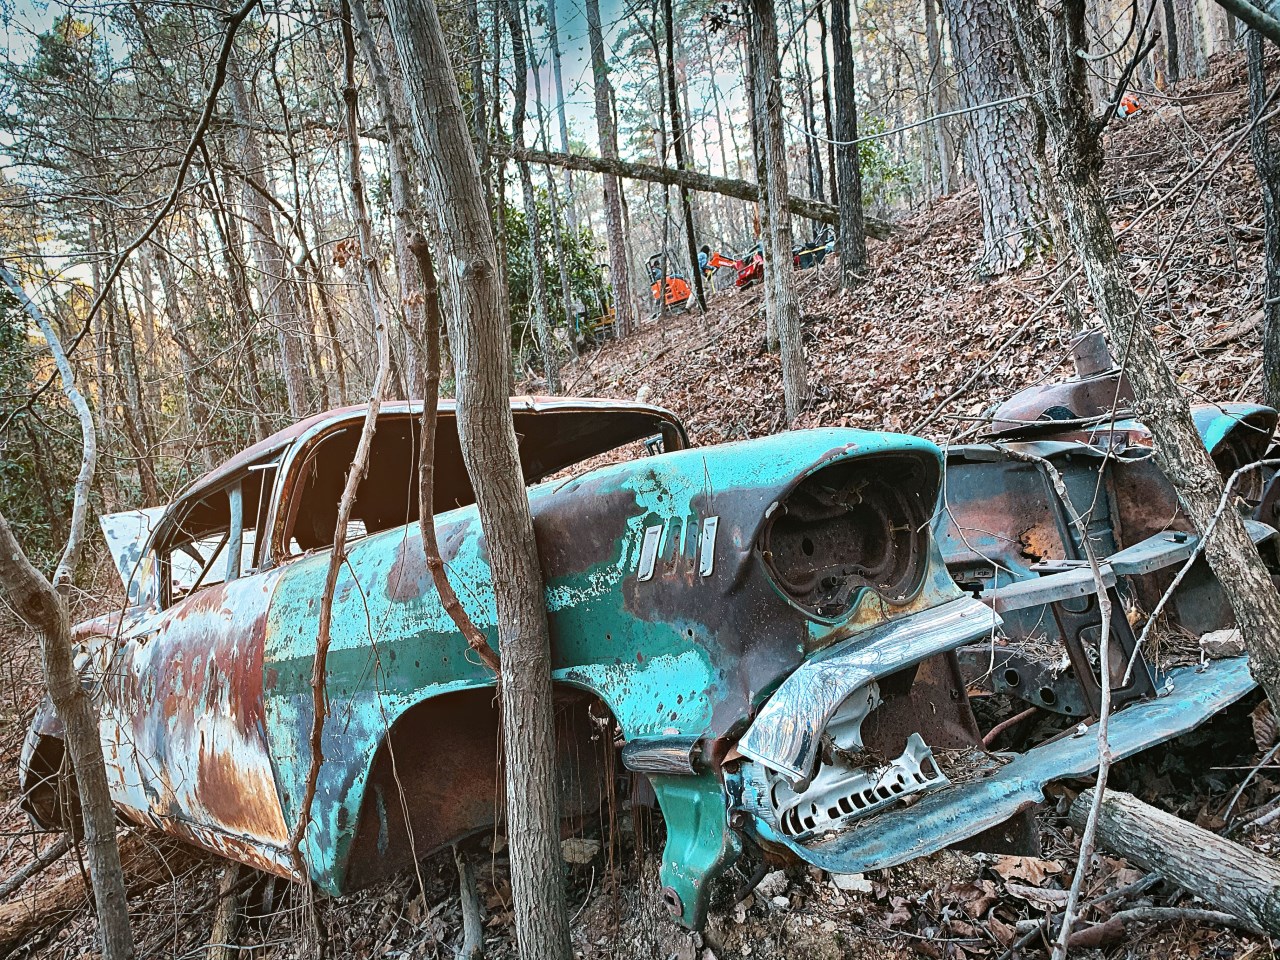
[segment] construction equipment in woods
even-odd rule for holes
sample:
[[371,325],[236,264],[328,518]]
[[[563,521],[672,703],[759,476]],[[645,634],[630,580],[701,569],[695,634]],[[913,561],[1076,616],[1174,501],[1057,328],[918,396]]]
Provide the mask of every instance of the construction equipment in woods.
[[648,266],[652,296],[655,303],[664,304],[668,308],[685,306],[691,297],[691,289],[687,280],[680,273],[671,273],[664,270],[664,255],[659,253],[651,256],[648,261]]
[[762,281],[764,274],[764,265],[762,247],[758,242],[753,250],[738,261],[737,274],[735,281],[735,286],[741,288],[747,287],[754,283]]
[[608,275],[609,263],[599,263],[597,267],[599,281],[596,291],[599,301],[599,313],[593,316],[585,305],[575,316],[575,338],[579,341],[595,343],[617,336],[616,309],[610,294],[610,285]]
[[793,265],[795,269],[809,269],[823,262],[831,247],[830,241],[824,237],[816,239],[809,243],[793,246]]

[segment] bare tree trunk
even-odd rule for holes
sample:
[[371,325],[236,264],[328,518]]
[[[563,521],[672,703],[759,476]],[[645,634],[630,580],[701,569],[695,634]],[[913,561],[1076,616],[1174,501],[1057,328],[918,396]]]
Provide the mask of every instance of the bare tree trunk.
[[1280,46],[1280,3],[1275,0],[1217,0],[1218,4],[1251,28],[1260,32],[1274,43]]
[[753,82],[753,107],[761,112],[755,127],[763,139],[763,154],[767,180],[768,234],[766,242],[773,256],[765,271],[766,311],[774,318],[773,325],[779,341],[786,420],[789,425],[800,415],[809,398],[807,366],[802,339],[800,308],[796,292],[792,258],[793,241],[788,200],[789,196],[786,144],[782,120],[783,110],[774,0],[752,0],[751,11]]
[[[470,84],[471,104],[470,119],[472,135],[477,146],[480,171],[491,216],[495,215],[492,177],[493,173],[489,155],[490,132],[488,128],[483,49],[483,38],[479,18],[478,0],[464,0],[469,36]],[[498,35],[496,18],[494,23],[495,39]],[[496,66],[499,57],[495,48],[494,61]]]
[[1280,409],[1280,132],[1276,131],[1274,120],[1261,120],[1267,110],[1268,86],[1265,65],[1265,42],[1259,31],[1250,29],[1247,37],[1250,104],[1254,127],[1251,137],[1251,151],[1261,189],[1264,226],[1262,354],[1263,379],[1262,384],[1263,402]]
[[[753,32],[747,42],[744,70],[750,124],[753,159],[758,187],[758,201],[756,209],[755,236],[758,242],[766,276],[774,259],[773,246],[767,239],[770,234],[770,215],[772,207],[769,198],[771,184],[766,157],[767,133],[763,122],[766,112],[765,95],[766,87],[761,79]],[[777,329],[777,312],[773,310],[769,290],[766,285],[766,332],[765,340],[767,349],[776,353],[780,346]]]
[[1181,506],[1197,530],[1209,533],[1204,552],[1230,603],[1250,653],[1251,669],[1274,705],[1280,703],[1280,597],[1234,506],[1220,509],[1224,486],[1192,419],[1186,398],[1161,353],[1143,316],[1115,242],[1099,177],[1103,161],[1101,142],[1102,121],[1092,119],[1086,79],[1087,61],[1077,53],[1091,48],[1085,28],[1084,0],[1067,0],[1043,17],[1035,0],[1010,0],[1026,70],[1043,93],[1038,94],[1053,148],[1051,158],[1065,221],[1100,318],[1135,391],[1137,409],[1154,436],[1157,462],[1174,487]]
[[195,349],[189,338],[183,318],[176,280],[166,252],[157,247],[153,256],[159,277],[171,334],[178,346],[183,377],[183,387],[187,418],[189,424],[190,440],[205,471],[213,470],[215,464],[212,449],[205,434],[210,422],[209,411],[203,397],[202,387],[203,377],[198,365]]
[[804,143],[807,178],[809,195],[821,200],[825,200],[822,164],[817,136],[816,102],[813,93],[813,79],[808,57],[809,49],[807,18],[811,11],[802,9],[798,19],[794,0],[786,0],[786,16],[789,30],[794,32],[797,51],[795,56],[796,66],[796,82],[802,116],[802,128],[805,132]]
[[[626,335],[635,329],[636,320],[631,291],[631,282],[622,212],[621,187],[615,175],[606,174],[602,177],[610,267],[610,279],[613,287],[616,324],[621,335]],[[618,160],[617,136],[611,107],[612,85],[609,79],[598,0],[586,0],[585,6],[592,60],[596,123],[601,159]]]
[[834,126],[834,111],[831,93],[831,76],[828,53],[828,22],[826,12],[826,0],[821,0],[817,5],[817,15],[820,33],[821,74],[823,111],[827,158],[827,170],[831,202],[837,205],[839,196]]
[[425,325],[416,347],[421,359],[423,405],[419,465],[419,524],[425,560],[442,606],[481,661],[499,677],[500,662],[483,633],[467,613],[451,583],[440,550],[434,516],[434,485],[439,393],[441,372],[440,349],[442,318],[438,285],[432,256],[424,236],[420,232],[413,237],[412,248],[419,274],[425,309]]
[[[549,394],[560,393],[559,359],[551,333],[546,279],[542,255],[542,233],[530,167],[526,161],[517,161],[530,251],[530,263],[533,282],[531,316]],[[514,97],[512,122],[513,142],[516,149],[525,148],[525,132],[528,62],[524,34],[515,0],[503,0],[503,11],[511,38],[514,66]]]
[[[562,71],[561,54],[556,16],[556,0],[546,0],[545,8],[552,69],[555,87],[556,101],[555,107],[558,119],[561,151],[566,154],[570,152]],[[576,242],[578,233],[572,175],[567,167],[564,171],[565,201],[568,227]]]
[[[498,155],[493,176],[496,195],[492,198],[491,215],[497,227],[495,235],[498,271],[503,295],[504,312],[510,322],[510,290],[506,187],[506,165],[509,154],[503,153]],[[494,100],[492,116],[494,142],[503,143],[503,96],[501,84],[503,6],[507,0],[493,0],[492,6],[493,40],[492,88]]]
[[306,363],[302,340],[301,309],[291,282],[289,261],[278,240],[271,208],[263,198],[267,193],[264,162],[253,125],[254,115],[239,65],[235,64],[226,81],[226,86],[236,119],[240,161],[245,182],[242,203],[249,226],[250,243],[257,268],[261,303],[277,333],[280,350],[281,368],[291,415],[296,419],[308,413],[310,405],[306,388]]
[[520,954],[528,960],[569,960],[570,948],[561,854],[549,642],[543,581],[526,490],[522,476],[508,394],[509,372],[508,321],[495,267],[496,250],[476,162],[435,5],[431,0],[390,0],[387,5],[415,127],[435,228],[435,245],[447,267],[450,338],[454,346],[458,388],[457,413],[462,450],[473,487],[489,555],[503,668],[501,690],[509,840],[516,931]]
[[85,850],[99,921],[99,933],[105,960],[129,960],[134,954],[121,861],[115,835],[115,813],[109,790],[97,716],[92,699],[80,679],[74,663],[69,616],[65,597],[81,554],[97,453],[96,437],[90,406],[75,385],[73,370],[53,329],[4,267],[0,265],[0,282],[14,294],[44,335],[52,353],[67,399],[79,419],[82,441],[82,458],[74,489],[70,534],[51,583],[32,565],[17,542],[4,516],[0,513],[0,583],[18,614],[39,633],[44,679],[70,755],[78,789]]
[[233,960],[240,952],[233,943],[238,928],[239,903],[240,897],[237,888],[239,879],[244,868],[238,862],[224,863],[219,880],[218,891],[209,941],[208,960]]
[[[935,117],[947,111],[945,94],[947,73],[942,53],[936,0],[924,0],[924,14],[928,65],[927,80],[929,88],[928,101],[931,114]],[[947,133],[945,120],[935,119],[932,126],[939,166],[940,192],[944,196],[951,193],[953,185],[953,160],[950,140]]]
[[[566,251],[561,216],[562,206],[551,167],[546,165],[544,171],[546,175],[553,245],[557,266],[562,304],[570,348],[576,356],[577,345],[573,336],[574,322],[573,298],[570,277],[571,266]],[[536,66],[533,73],[537,121],[542,147],[548,148],[549,137],[542,93],[541,68]],[[529,8],[527,4],[524,8],[524,24],[527,41],[532,46],[533,29],[529,17]],[[550,0],[548,14],[554,15],[554,0]],[[578,238],[574,229],[572,238],[576,250]],[[569,223],[572,230],[572,211],[569,210]],[[549,28],[554,37],[554,23]],[[553,56],[559,51],[553,49]]]
[[849,0],[832,0],[832,40],[835,65],[835,116],[834,125],[840,222],[839,244],[841,285],[847,289],[861,282],[867,268],[866,229],[862,209],[862,191],[857,136],[856,79],[851,40]]
[[[685,133],[681,118],[679,90],[676,68],[676,55],[674,33],[674,20],[672,0],[663,0],[663,9],[666,51],[666,71],[667,97],[670,113],[674,157],[677,170],[683,170],[687,167]],[[705,312],[706,303],[698,257],[698,250],[690,194],[687,188],[681,186],[680,194],[692,289],[699,309]],[[655,48],[655,57],[661,58]]]
[[149,506],[159,505],[161,498],[143,422],[143,413],[137,373],[131,353],[127,351],[119,331],[121,325],[128,325],[128,317],[123,310],[117,310],[117,298],[108,292],[101,314],[113,365],[123,389],[122,403],[120,409],[120,421],[132,452],[132,460],[137,472],[143,501]]
[[[1249,928],[1280,936],[1280,866],[1272,858],[1145,803],[1130,794],[1111,791],[1102,799],[1097,835],[1101,845],[1143,869],[1158,873],[1167,881],[1242,920]],[[1094,787],[1081,792],[1070,807],[1069,820],[1082,833],[1094,802]]]
[[1178,26],[1176,13],[1173,0],[1162,0],[1162,10],[1164,21],[1164,39],[1166,75],[1169,84],[1178,84],[1180,77],[1179,46]]
[[1013,29],[1003,0],[948,0],[946,6],[963,104],[969,109],[970,147],[968,156],[978,187],[983,219],[983,251],[978,265],[981,273],[995,275],[1020,266],[1030,255],[1050,244],[1045,207],[1038,182],[1039,121],[1024,99],[1029,92],[1016,68],[1009,40]]
[[[374,86],[383,128],[387,131],[389,183],[394,225],[393,237],[401,316],[412,341],[422,335],[425,319],[421,288],[416,279],[418,269],[411,250],[411,240],[418,230],[419,212],[411,176],[412,165],[406,143],[407,119],[402,112],[404,105],[397,100],[398,78],[393,85],[391,73],[399,68],[393,57],[389,65],[383,59],[363,0],[350,0],[352,19]],[[410,349],[407,360],[407,381],[410,394],[418,385],[417,352]]]
[[227,175],[224,169],[222,190],[219,196],[219,205],[213,212],[212,220],[219,235],[232,308],[239,324],[238,334],[246,341],[246,355],[250,366],[247,395],[252,398],[255,431],[259,440],[270,434],[264,414],[269,409],[262,387],[262,378],[258,373],[257,350],[253,342],[257,318],[254,312],[249,293],[249,285],[244,257],[244,245],[238,219],[233,213]]

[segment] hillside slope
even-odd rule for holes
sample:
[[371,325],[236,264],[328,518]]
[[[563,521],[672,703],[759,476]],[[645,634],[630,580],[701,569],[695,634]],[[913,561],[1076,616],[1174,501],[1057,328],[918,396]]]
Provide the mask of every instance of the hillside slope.
[[[974,416],[1011,392],[1066,369],[1072,332],[1062,294],[1063,272],[1053,259],[1035,261],[1013,274],[989,280],[975,276],[972,267],[981,240],[976,191],[972,187],[901,223],[892,241],[871,244],[871,280],[851,293],[836,289],[834,261],[797,274],[814,401],[795,426],[842,425],[920,433],[941,441],[962,434]],[[1249,123],[1243,62],[1220,62],[1207,82],[1186,86],[1176,101],[1151,98],[1143,112],[1110,128],[1105,179],[1116,229],[1147,313],[1188,393],[1214,402],[1258,398],[1262,235],[1258,183],[1241,131]],[[646,320],[638,333],[620,343],[588,348],[566,375],[566,393],[633,398],[639,394],[684,416],[697,443],[709,443],[776,431],[783,421],[778,358],[765,349],[763,291],[758,288],[717,292],[705,317],[690,312]],[[1081,311],[1086,327],[1094,324],[1086,301]]]

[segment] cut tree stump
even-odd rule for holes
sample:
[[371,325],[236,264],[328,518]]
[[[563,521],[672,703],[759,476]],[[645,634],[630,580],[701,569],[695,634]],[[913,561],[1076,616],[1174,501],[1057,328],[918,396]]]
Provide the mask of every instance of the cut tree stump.
[[[1268,857],[1151,806],[1126,793],[1107,791],[1103,798],[1097,827],[1099,844],[1220,909],[1239,918],[1258,931],[1280,936],[1280,864]],[[1091,788],[1079,794],[1069,811],[1069,822],[1082,832],[1096,792]]]

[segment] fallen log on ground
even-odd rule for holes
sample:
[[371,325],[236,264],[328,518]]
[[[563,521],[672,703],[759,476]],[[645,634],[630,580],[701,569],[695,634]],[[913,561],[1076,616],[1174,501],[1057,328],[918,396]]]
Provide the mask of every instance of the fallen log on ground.
[[[58,878],[41,883],[30,892],[21,892],[10,901],[0,905],[0,956],[46,928],[65,919],[89,905],[90,893],[85,874],[74,859]],[[119,849],[128,894],[132,896],[167,882],[174,877],[175,858],[185,864],[191,857],[166,842],[131,833],[120,838]]]
[[[1256,931],[1280,936],[1280,864],[1259,853],[1149,805],[1126,793],[1107,791],[1103,798],[1097,828],[1100,845],[1136,864],[1158,874],[1168,882],[1234,916]],[[1069,821],[1082,832],[1095,796],[1092,788],[1081,793],[1070,808]]]
[[[753,182],[634,162],[529,149],[520,150],[504,144],[490,144],[493,154],[531,163],[556,166],[567,169],[612,175],[623,178],[683,187],[698,192],[718,194],[749,202],[758,202],[759,187]],[[826,224],[839,226],[838,209],[830,203],[792,195],[787,206],[792,214]],[[867,236],[880,240],[886,240],[895,229],[889,221],[871,217],[863,217]]]
[[33,877],[38,875],[62,857],[70,848],[70,839],[64,835],[48,849],[40,854],[33,860],[18,870],[10,877],[0,884],[0,900],[5,900]]

